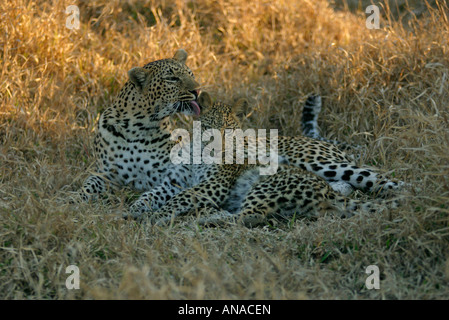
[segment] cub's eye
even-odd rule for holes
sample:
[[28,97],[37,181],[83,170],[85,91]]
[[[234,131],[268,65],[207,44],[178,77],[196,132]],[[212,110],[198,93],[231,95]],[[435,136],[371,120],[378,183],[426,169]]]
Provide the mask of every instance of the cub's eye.
[[173,76],[168,77],[164,78],[165,81],[172,82],[176,82],[180,80],[179,77]]

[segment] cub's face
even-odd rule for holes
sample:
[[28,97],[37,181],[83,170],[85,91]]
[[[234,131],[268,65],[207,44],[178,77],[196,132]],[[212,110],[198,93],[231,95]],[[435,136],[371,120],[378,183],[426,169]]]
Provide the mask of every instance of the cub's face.
[[232,105],[229,105],[219,102],[212,103],[210,96],[206,92],[202,92],[198,100],[201,107],[202,113],[199,119],[201,123],[203,130],[208,129],[217,129],[223,132],[224,130],[229,129],[235,130],[241,128],[241,118],[244,113],[244,110],[247,106],[247,102],[244,98],[237,101]]

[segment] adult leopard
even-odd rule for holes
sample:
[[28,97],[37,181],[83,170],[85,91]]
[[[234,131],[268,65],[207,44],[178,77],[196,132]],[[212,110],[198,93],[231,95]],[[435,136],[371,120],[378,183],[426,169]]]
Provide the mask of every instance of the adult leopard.
[[198,96],[200,84],[195,80],[193,73],[186,65],[187,52],[180,48],[171,59],[164,59],[148,63],[143,67],[137,67],[128,71],[129,79],[123,87],[112,105],[104,111],[99,120],[98,127],[94,142],[95,149],[96,169],[95,173],[86,179],[80,192],[82,200],[89,200],[110,189],[116,189],[127,185],[138,191],[144,192],[151,190],[164,195],[164,202],[184,188],[189,186],[185,183],[190,180],[190,169],[183,164],[175,165],[169,159],[170,151],[177,142],[170,140],[171,132],[169,121],[169,116],[179,112],[191,115],[200,115],[200,108],[196,100]]

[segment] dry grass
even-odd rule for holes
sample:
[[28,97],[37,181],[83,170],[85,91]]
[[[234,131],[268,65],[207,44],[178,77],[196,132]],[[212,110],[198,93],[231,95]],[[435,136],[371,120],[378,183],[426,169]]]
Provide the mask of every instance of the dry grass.
[[[75,1],[81,12],[81,28],[73,31],[65,27],[65,9],[72,1],[17,1],[1,1],[0,45],[0,299],[84,299],[88,298],[217,299],[441,299],[448,298],[449,266],[449,111],[449,39],[448,6],[441,0],[432,2],[417,20],[409,17],[404,25],[384,15],[380,30],[366,30],[364,11],[335,10],[325,1],[238,1],[206,0],[190,1]],[[125,205],[129,190],[110,196],[109,203],[73,206],[64,202],[81,184],[92,162],[90,143],[99,113],[112,102],[131,67],[172,55],[180,46],[190,53],[188,63],[206,89],[219,99],[229,101],[234,95],[247,96],[257,109],[247,124],[263,128],[279,128],[283,134],[298,135],[301,106],[309,92],[319,92],[324,98],[325,106],[320,121],[325,136],[366,146],[363,162],[375,165],[391,175],[413,184],[413,188],[402,195],[405,201],[400,208],[382,215],[363,215],[345,220],[322,218],[315,221],[298,220],[272,228],[236,228],[200,230],[185,220],[170,229],[151,228],[121,219],[117,214]],[[380,291],[365,288],[365,267],[376,264],[381,270]],[[67,290],[65,268],[72,263],[80,267],[81,290]]]

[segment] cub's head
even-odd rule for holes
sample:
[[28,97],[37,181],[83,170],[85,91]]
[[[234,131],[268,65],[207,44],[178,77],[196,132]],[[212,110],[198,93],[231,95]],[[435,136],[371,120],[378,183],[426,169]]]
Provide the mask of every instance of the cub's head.
[[160,60],[149,63],[143,67],[135,67],[128,72],[129,76],[129,88],[130,93],[126,93],[122,97],[127,103],[128,107],[137,112],[141,113],[143,108],[146,114],[151,114],[154,119],[162,119],[175,113],[180,112],[190,115],[199,115],[201,111],[197,101],[200,84],[195,81],[193,73],[186,65],[187,53],[182,48],[175,53],[174,58]]
[[203,130],[212,129],[219,129],[222,133],[226,129],[241,129],[241,121],[246,115],[248,108],[248,103],[246,99],[240,99],[231,105],[227,105],[223,103],[219,102],[212,103],[212,99],[207,92],[202,92],[198,99],[199,104],[201,107],[202,113],[199,118]]
[[[257,157],[256,141],[257,137],[251,133],[251,128],[245,131],[237,129],[242,129],[242,121],[249,112],[248,100],[244,99],[240,99],[229,105],[219,102],[212,103],[210,96],[206,92],[202,92],[198,99],[202,112],[199,118],[204,141],[204,134],[207,130],[214,135],[213,129],[218,130],[217,134],[221,134],[221,148],[217,144],[220,140],[215,137],[212,143],[203,146],[203,155],[212,154],[214,158],[217,148],[222,151],[222,155],[226,158],[222,159],[228,163],[230,154],[226,154],[231,146],[233,153],[231,159],[235,159],[235,163],[240,164],[247,163],[245,159],[253,158],[255,160]],[[233,143],[235,137],[236,144]],[[252,131],[255,135],[254,129]],[[226,144],[231,143],[231,145]]]

